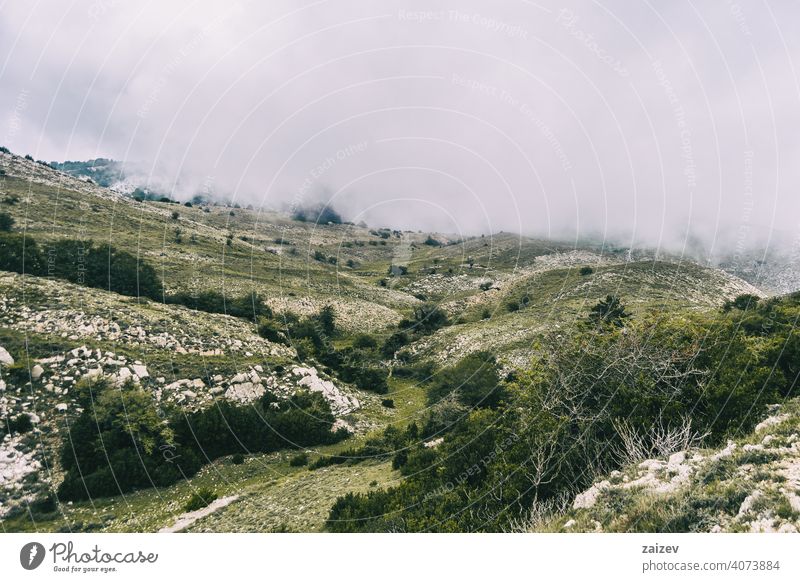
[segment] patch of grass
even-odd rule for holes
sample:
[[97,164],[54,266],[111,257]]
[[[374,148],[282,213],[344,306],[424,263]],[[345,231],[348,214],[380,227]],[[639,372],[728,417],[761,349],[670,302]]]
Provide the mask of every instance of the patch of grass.
[[194,492],[184,506],[185,511],[190,512],[198,510],[208,506],[219,497],[214,491],[209,488],[201,488]]

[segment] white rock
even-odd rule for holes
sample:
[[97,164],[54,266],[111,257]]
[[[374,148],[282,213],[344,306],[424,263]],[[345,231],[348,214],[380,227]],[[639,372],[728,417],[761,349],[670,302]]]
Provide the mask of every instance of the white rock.
[[135,375],[141,379],[149,377],[149,374],[146,366],[138,364],[135,364],[131,366]]
[[779,424],[784,421],[791,417],[787,414],[780,414],[780,415],[769,417],[757,425],[754,430],[756,433],[769,427]]
[[65,403],[60,403],[56,405],[56,410],[60,412],[64,412],[68,409],[68,405]]
[[250,382],[244,382],[231,385],[225,393],[225,398],[241,403],[249,403],[264,395],[265,389],[259,384],[254,384]]
[[0,364],[9,366],[14,364],[14,359],[4,347],[0,347]]
[[577,509],[593,507],[596,503],[598,498],[603,491],[611,486],[610,481],[602,481],[593,485],[586,491],[577,495],[573,504],[573,508]]
[[32,379],[37,380],[39,379],[44,372],[44,370],[41,365],[37,364],[36,363],[31,370],[31,375]]

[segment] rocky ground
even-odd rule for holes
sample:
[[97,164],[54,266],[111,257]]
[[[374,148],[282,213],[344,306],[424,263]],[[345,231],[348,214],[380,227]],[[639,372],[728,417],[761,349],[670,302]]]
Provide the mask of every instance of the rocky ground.
[[692,449],[676,452],[665,458],[644,460],[634,466],[612,473],[575,497],[571,508],[541,529],[552,531],[662,532],[679,531],[712,532],[800,532],[800,401],[794,400],[770,408],[769,415],[746,437],[733,441],[718,449]]

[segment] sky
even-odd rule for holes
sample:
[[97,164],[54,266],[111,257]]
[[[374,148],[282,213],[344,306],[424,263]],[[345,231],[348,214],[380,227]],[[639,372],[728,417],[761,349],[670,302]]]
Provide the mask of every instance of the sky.
[[203,191],[243,204],[267,207],[329,201],[349,219],[398,228],[468,234],[508,231],[558,238],[599,237],[627,244],[680,249],[699,240],[708,247],[759,244],[766,238],[800,241],[800,5],[791,1],[643,2],[609,1],[499,1],[289,0],[177,3],[94,0],[86,2],[6,2],[0,5],[0,145],[48,161],[114,158],[135,166],[143,181],[182,200]]

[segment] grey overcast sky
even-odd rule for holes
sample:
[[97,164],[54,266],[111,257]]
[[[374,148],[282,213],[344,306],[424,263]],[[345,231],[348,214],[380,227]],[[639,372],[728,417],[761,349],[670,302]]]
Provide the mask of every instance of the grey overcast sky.
[[505,230],[560,237],[605,236],[629,243],[678,246],[689,240],[753,242],[768,231],[793,240],[800,232],[800,4],[792,1],[509,1],[277,0],[261,2],[125,2],[110,0],[51,2],[4,2],[0,8],[0,144],[47,161],[107,157],[136,163],[150,183],[185,198],[207,188],[240,202],[266,205],[329,198],[351,218],[398,227],[472,233]]

